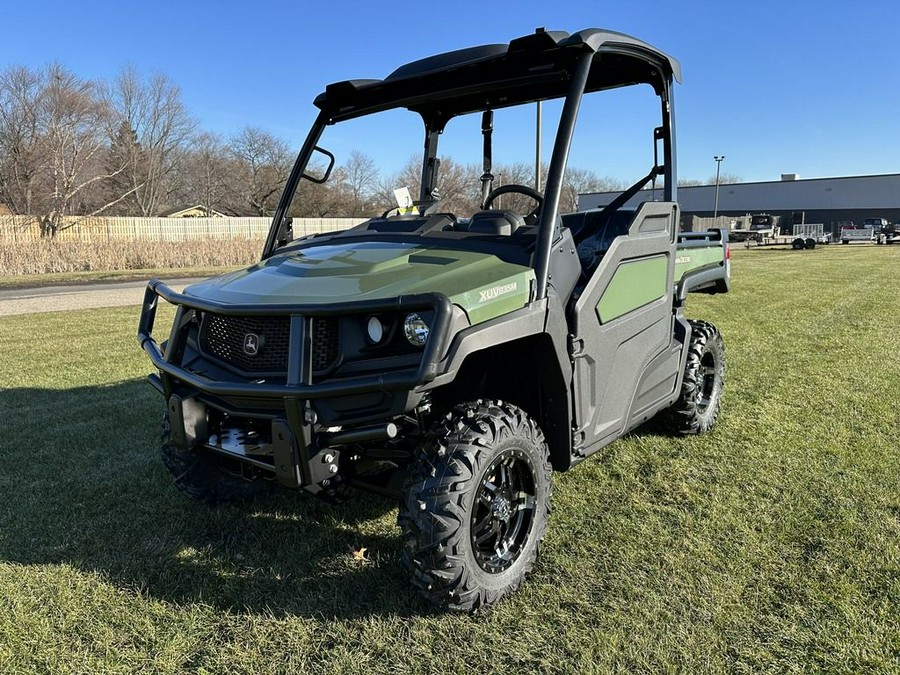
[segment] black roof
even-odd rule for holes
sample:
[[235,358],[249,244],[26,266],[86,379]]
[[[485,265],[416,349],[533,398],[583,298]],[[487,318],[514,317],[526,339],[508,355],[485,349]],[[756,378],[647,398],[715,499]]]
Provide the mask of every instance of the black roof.
[[570,72],[579,57],[587,51],[594,54],[586,92],[642,83],[650,84],[659,92],[670,79],[681,80],[680,65],[676,60],[642,41],[622,33],[601,29],[587,29],[571,34],[560,31],[539,31],[504,44],[484,45],[440,54],[409,63],[398,68],[383,80],[352,80],[331,84],[314,102],[332,121],[351,118],[378,111],[402,107],[419,112],[425,117],[446,120],[465,113],[563,97],[566,93]]

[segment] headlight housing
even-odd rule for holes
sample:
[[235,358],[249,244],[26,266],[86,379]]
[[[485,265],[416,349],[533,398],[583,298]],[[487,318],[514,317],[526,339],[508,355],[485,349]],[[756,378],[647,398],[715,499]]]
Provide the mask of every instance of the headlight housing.
[[386,330],[384,325],[380,318],[374,315],[369,317],[366,326],[366,332],[368,340],[375,345],[381,343],[384,338]]
[[429,335],[430,328],[423,318],[417,313],[410,313],[405,317],[403,325],[405,338],[414,346],[421,347],[426,343]]

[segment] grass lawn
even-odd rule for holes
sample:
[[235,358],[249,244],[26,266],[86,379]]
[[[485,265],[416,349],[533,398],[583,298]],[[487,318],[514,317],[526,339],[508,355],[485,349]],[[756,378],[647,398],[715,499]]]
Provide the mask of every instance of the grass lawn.
[[161,398],[141,379],[150,369],[134,338],[137,307],[0,318],[0,458],[0,673],[505,672],[900,672],[900,360],[896,358],[900,326],[900,247],[830,246],[811,251],[735,250],[731,295],[689,298],[689,316],[715,321],[725,336],[728,359],[727,387],[719,423],[713,434],[676,440],[644,427],[555,481],[555,504],[542,557],[521,591],[488,613],[472,616],[434,614],[407,589],[401,568],[394,505],[365,495],[337,508],[286,491],[247,506],[211,509],[188,502],[175,491],[156,454]]

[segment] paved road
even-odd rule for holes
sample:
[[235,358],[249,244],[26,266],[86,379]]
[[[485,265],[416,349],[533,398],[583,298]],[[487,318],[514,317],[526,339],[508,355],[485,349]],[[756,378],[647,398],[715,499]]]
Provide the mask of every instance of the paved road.
[[[101,283],[78,285],[52,286],[30,289],[0,290],[0,317],[5,316],[57,311],[133,305],[142,303],[146,281],[133,281],[116,283]],[[187,285],[199,281],[199,279],[171,279],[164,282],[179,292]]]

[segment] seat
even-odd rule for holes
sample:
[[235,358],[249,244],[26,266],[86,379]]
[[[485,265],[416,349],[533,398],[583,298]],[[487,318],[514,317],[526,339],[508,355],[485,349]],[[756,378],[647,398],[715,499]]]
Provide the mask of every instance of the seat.
[[500,235],[511,235],[518,229],[525,226],[524,219],[519,215],[509,211],[494,210],[478,211],[471,218],[466,231],[473,233],[495,234]]

